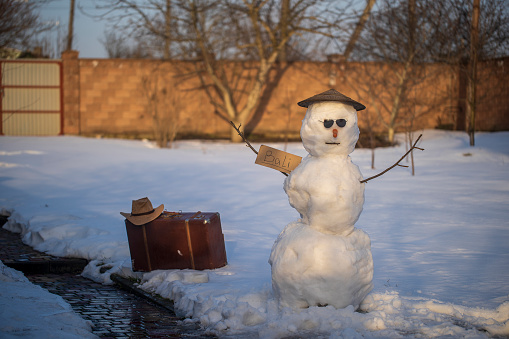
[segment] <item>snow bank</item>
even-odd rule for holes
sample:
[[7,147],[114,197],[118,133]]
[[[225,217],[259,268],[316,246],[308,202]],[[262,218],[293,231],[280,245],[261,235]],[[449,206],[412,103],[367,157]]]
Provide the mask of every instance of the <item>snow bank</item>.
[[39,286],[33,284],[20,272],[7,267],[0,260],[0,331],[2,338],[18,338],[22,337],[37,338],[97,338],[91,333],[92,323],[84,320],[73,311],[70,305],[59,296],[50,293]]
[[351,306],[344,309],[336,309],[332,306],[320,307],[311,307],[297,311],[288,308],[280,309],[269,287],[256,292],[246,294],[232,293],[212,293],[208,294],[189,292],[200,285],[208,283],[212,272],[199,272],[190,270],[178,271],[155,271],[144,275],[139,287],[149,292],[155,293],[174,301],[177,312],[180,316],[191,317],[199,321],[202,326],[217,335],[254,335],[261,338],[280,338],[295,335],[303,336],[320,334],[335,337],[383,337],[411,337],[415,336],[434,337],[448,336],[470,338],[482,338],[491,335],[508,335],[509,313],[509,302],[504,303],[494,310],[461,306],[423,298],[402,297],[396,292],[372,293],[364,300],[359,312]]
[[[371,239],[374,265],[373,290],[364,301],[360,313],[351,308],[313,307],[296,312],[279,308],[272,294],[269,255],[274,242],[284,226],[300,217],[289,205],[283,186],[284,177],[278,172],[254,164],[254,156],[245,146],[220,142],[180,141],[175,149],[157,149],[147,142],[70,137],[40,138],[0,137],[0,207],[13,213],[5,227],[21,234],[25,243],[54,255],[83,257],[92,260],[83,274],[98,281],[109,283],[111,272],[139,278],[141,288],[174,299],[178,313],[201,323],[204,328],[221,336],[274,338],[292,335],[356,338],[363,337],[484,337],[509,334],[509,269],[509,212],[505,204],[509,199],[509,133],[477,134],[475,148],[468,147],[468,137],[462,132],[425,131],[420,146],[426,150],[415,154],[416,176],[412,177],[408,170],[398,168],[366,184],[364,210],[356,226],[368,233]],[[128,242],[123,219],[118,212],[130,212],[131,200],[147,196],[155,204],[164,204],[169,211],[215,211],[220,212],[229,264],[217,270],[199,271],[158,271],[144,274],[131,272]],[[393,164],[406,151],[403,146],[376,150],[376,170],[371,170],[369,150],[356,149],[351,156],[366,178]],[[302,156],[307,154],[300,143],[288,144],[287,151]],[[285,149],[283,144],[271,144],[274,148]]]

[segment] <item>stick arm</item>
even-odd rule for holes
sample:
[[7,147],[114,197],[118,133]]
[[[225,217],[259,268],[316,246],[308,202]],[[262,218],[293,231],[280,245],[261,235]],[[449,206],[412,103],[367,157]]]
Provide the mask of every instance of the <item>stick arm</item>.
[[[245,137],[243,133],[240,130],[240,124],[238,128],[233,122],[234,121],[230,121],[230,123],[232,126],[237,132],[241,137],[246,144],[247,147],[251,148],[251,149],[254,153],[258,155],[258,153],[253,147],[250,143]],[[286,176],[288,176],[288,174],[284,172],[280,172]]]
[[409,167],[405,165],[401,165],[400,162],[409,154],[415,149],[417,149],[422,151],[425,149],[416,146],[422,136],[422,134],[421,134],[414,143],[412,147],[398,160],[395,164],[374,176],[368,178],[361,181],[359,182],[364,183],[365,183],[382,175],[397,166],[404,167]]
[[255,154],[259,154],[258,153],[249,142],[245,137],[243,133],[240,130],[241,125],[240,124],[238,128],[233,122],[234,121],[230,121],[230,123],[232,126],[237,132],[241,137],[246,144],[247,147],[251,148],[251,149]]

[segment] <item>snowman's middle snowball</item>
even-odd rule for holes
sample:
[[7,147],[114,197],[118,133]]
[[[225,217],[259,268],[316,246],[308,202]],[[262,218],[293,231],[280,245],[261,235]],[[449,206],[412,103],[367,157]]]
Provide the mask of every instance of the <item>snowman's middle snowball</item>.
[[[363,209],[364,199],[364,184],[360,183],[362,176],[358,167],[351,161],[350,157],[341,157],[329,156],[319,157],[307,156],[302,161],[290,174],[284,182],[284,189],[288,196],[290,205],[296,209],[301,215],[302,221],[315,230],[328,234],[342,235],[346,236],[351,233]],[[328,147],[340,147],[333,145],[328,145]]]

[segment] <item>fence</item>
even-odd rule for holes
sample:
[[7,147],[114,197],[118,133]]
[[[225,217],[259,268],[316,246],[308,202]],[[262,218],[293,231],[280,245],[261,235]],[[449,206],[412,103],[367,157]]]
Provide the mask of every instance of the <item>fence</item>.
[[[144,84],[149,79],[161,81],[158,94],[162,103],[164,98],[164,113],[176,117],[179,137],[228,137],[232,127],[218,115],[197,78],[187,76],[196,66],[191,62],[170,62],[142,59],[80,59],[78,51],[65,51],[61,60],[0,60],[0,116],[0,135],[59,135],[57,134],[153,137],[156,124],[161,124],[147,108],[152,97],[147,94]],[[367,63],[363,64],[349,63],[345,70],[334,63],[295,62],[285,69],[279,80],[271,92],[263,96],[259,107],[245,126],[248,132],[269,138],[297,137],[305,111],[295,103],[330,88],[334,88],[368,106],[359,116],[360,129],[366,128],[368,114],[372,114],[376,122],[372,127],[377,134],[385,130],[380,118],[387,121],[387,112],[377,113],[375,107],[391,107],[391,87],[374,87],[390,78],[390,73],[385,71],[385,64]],[[421,114],[412,122],[414,129],[445,128],[464,129],[466,97],[466,81],[460,68],[437,64],[426,65],[426,78],[410,93],[417,98],[415,108],[427,114]],[[509,57],[480,62],[476,131],[492,131],[509,130]],[[371,82],[362,74],[348,75],[358,68],[364,69],[376,82]],[[376,89],[380,95],[370,97]],[[435,102],[433,109],[425,110]],[[171,105],[171,99],[179,103]],[[441,101],[433,98],[441,96]],[[396,132],[404,130],[402,126]]]
[[0,60],[0,135],[17,135],[21,136],[32,135],[58,135],[63,134],[63,113],[62,64],[59,60]]

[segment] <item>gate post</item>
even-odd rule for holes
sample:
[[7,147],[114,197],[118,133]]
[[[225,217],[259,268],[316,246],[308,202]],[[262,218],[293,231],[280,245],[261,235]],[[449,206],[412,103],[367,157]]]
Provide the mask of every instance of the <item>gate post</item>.
[[77,51],[70,50],[62,52],[61,59],[62,57],[62,85],[63,91],[62,96],[63,100],[63,124],[62,133],[69,134],[81,134],[80,107],[80,79],[79,58],[78,60],[79,52]]

